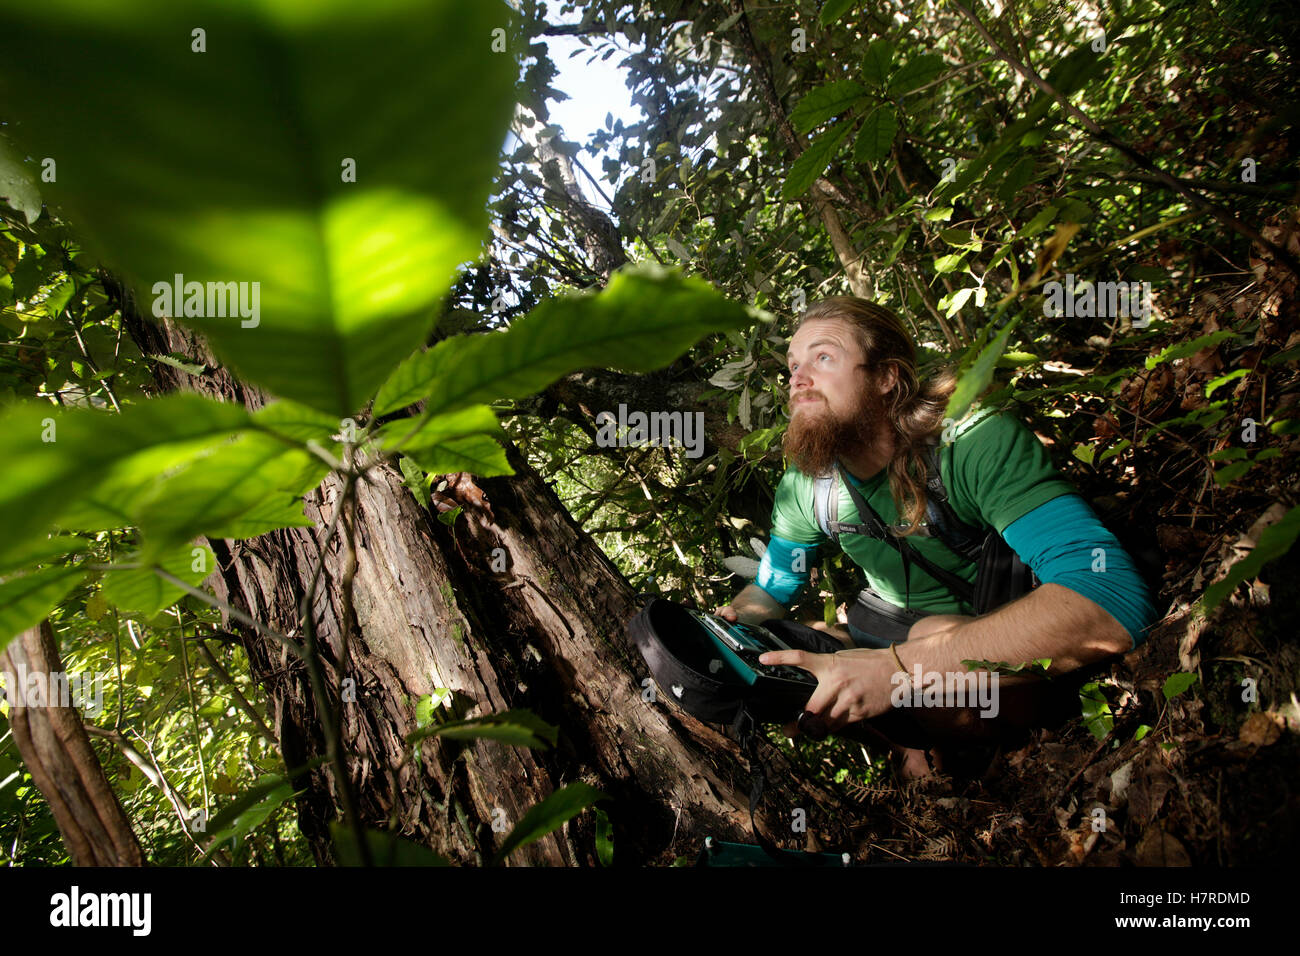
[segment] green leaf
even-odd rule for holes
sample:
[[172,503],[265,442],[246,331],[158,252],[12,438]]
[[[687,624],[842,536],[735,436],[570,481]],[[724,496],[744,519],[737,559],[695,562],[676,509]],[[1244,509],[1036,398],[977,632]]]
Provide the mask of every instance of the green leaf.
[[1086,727],[1096,740],[1103,740],[1113,728],[1113,720],[1107,699],[1097,683],[1089,682],[1080,687],[1079,692],[1082,716]]
[[1055,204],[1049,204],[1032,218],[1017,234],[1017,238],[1028,238],[1044,230],[1056,217],[1059,213],[1059,207]]
[[[45,403],[21,403],[0,414],[0,461],[4,461],[4,481],[0,482],[0,525],[6,532],[0,539],[0,561],[19,555],[36,540],[44,541],[47,529],[61,516],[98,492],[100,482],[112,472],[120,476],[134,455],[178,442],[192,455],[194,444],[210,443],[248,423],[248,413],[240,406],[217,402],[190,394],[175,394],[125,407],[121,415],[92,409],[61,410]],[[158,480],[158,472],[148,476],[133,475],[133,482]]]
[[0,582],[0,652],[15,637],[39,623],[82,582],[85,572],[78,567],[50,567],[15,576],[9,576]]
[[21,155],[14,150],[5,137],[0,136],[0,201],[15,211],[22,213],[28,224],[34,223],[42,211],[42,200],[35,172],[23,164]]
[[[505,436],[495,413],[490,406],[480,404],[439,415],[417,418],[400,419],[383,425],[375,434],[376,440],[384,450],[390,452],[401,450],[408,453],[435,447],[451,439],[474,435]],[[430,471],[435,474],[443,472]]]
[[951,299],[946,308],[946,316],[950,318],[960,310],[975,291],[975,287],[966,287],[958,290],[954,292]]
[[1171,700],[1188,690],[1199,679],[1195,673],[1187,672],[1178,672],[1170,675],[1166,680],[1163,687],[1163,694],[1166,700]]
[[211,836],[202,858],[206,860],[227,840],[246,836],[259,826],[282,804],[296,795],[290,781],[297,774],[321,765],[329,758],[323,756],[310,759],[297,771],[285,774],[267,775],[260,777],[257,783],[242,793],[216,814],[207,822],[206,831]]
[[[370,860],[373,865],[379,867],[441,867],[450,865],[449,861],[429,849],[391,833],[372,830],[365,830],[365,837],[370,853]],[[330,830],[340,866],[361,866],[364,862],[357,843],[354,831],[343,823],[337,821],[330,823]]]
[[1237,462],[1215,470],[1212,475],[1216,483],[1221,487],[1226,487],[1246,474],[1256,464],[1251,459]]
[[553,793],[528,811],[506,838],[493,860],[493,864],[499,863],[515,850],[545,836],[597,801],[610,799],[609,795],[582,782],[574,782]]
[[282,804],[296,795],[293,787],[281,778],[275,778],[281,781],[272,787],[259,786],[252,789],[259,793],[260,799],[250,801],[235,813],[231,814],[231,808],[241,804],[236,801],[218,815],[207,829],[212,835],[203,856],[205,860],[228,840],[243,838],[265,822],[268,817]]
[[433,720],[437,709],[443,707],[445,703],[451,696],[451,691],[447,688],[435,688],[434,694],[422,695],[417,701],[415,711],[416,726],[422,728],[429,725]]
[[939,75],[945,65],[940,55],[927,53],[913,57],[892,75],[889,85],[889,92],[895,96],[902,95],[929,83]]
[[855,142],[854,155],[857,162],[864,163],[872,163],[877,162],[889,154],[898,129],[898,121],[896,111],[892,105],[886,104],[877,108],[865,119]]
[[179,353],[171,353],[169,354],[153,354],[148,356],[154,360],[192,375],[197,376],[204,374],[209,366],[188,361],[185,356]]
[[[1017,315],[981,350],[972,365],[960,375],[956,388],[950,397],[945,416],[959,421],[970,406],[989,385],[998,360],[1006,349],[1012,332],[1022,316]],[[1005,306],[992,317],[991,324],[996,323],[1004,310]]]
[[[162,578],[151,567],[108,571],[103,578],[101,594],[104,599],[124,613],[149,617],[172,605],[187,592]],[[157,563],[167,572],[193,586],[197,586],[217,569],[215,554],[207,546],[194,544],[172,553]],[[125,559],[124,563],[132,563],[139,559],[139,554]]]
[[607,867],[612,866],[614,850],[613,839],[613,829],[607,813],[602,808],[596,807],[596,831],[595,840],[598,860],[602,866]]
[[1225,340],[1235,337],[1238,333],[1230,329],[1223,329],[1188,341],[1167,347],[1155,356],[1148,356],[1145,361],[1146,369],[1151,369],[1164,362],[1192,355],[1204,348],[1211,347]]
[[404,477],[402,484],[406,486],[422,507],[428,509],[431,505],[431,500],[426,483],[424,471],[410,459],[405,456],[400,456],[399,465]]
[[1145,724],[1141,724],[1136,730],[1133,739],[1134,741],[1138,741],[1144,738],[1153,728],[1149,725]]
[[861,70],[864,81],[878,88],[883,88],[887,85],[893,58],[894,48],[893,42],[883,37],[872,42],[868,47],[862,62]]
[[852,106],[865,92],[864,88],[854,80],[846,79],[831,82],[815,88],[803,96],[790,114],[790,122],[800,134],[806,134],[818,126]]
[[[8,117],[29,150],[58,158],[60,175],[45,197],[64,206],[98,252],[128,278],[145,304],[179,273],[188,281],[259,283],[258,325],[245,327],[241,316],[186,317],[240,375],[278,394],[341,417],[358,409],[401,359],[425,340],[457,266],[478,257],[488,221],[487,201],[515,100],[516,57],[491,51],[493,29],[510,30],[511,12],[501,5],[450,0],[384,0],[378,3],[194,0],[170,4],[124,3],[110,15],[94,0],[9,4],[0,43]],[[207,52],[192,51],[191,30],[205,29]],[[355,183],[344,181],[344,161],[356,161]]]
[[905,244],[912,230],[912,224],[909,224],[905,229],[901,230],[891,247],[890,251],[881,268],[888,268],[893,264],[902,248]]
[[495,740],[517,746],[544,748],[554,746],[558,738],[558,728],[543,721],[530,711],[521,709],[514,709],[497,714],[428,726],[409,734],[406,739],[409,744],[431,736],[439,736],[457,740],[481,738]]
[[[257,427],[270,433],[280,435],[303,444],[309,441],[316,441],[328,450],[335,442],[334,436],[342,432],[344,420],[332,416],[295,402],[281,400],[268,405],[253,414],[253,421]],[[356,440],[360,439],[360,428],[356,427]]]
[[154,487],[152,493],[134,509],[134,523],[140,527],[144,543],[144,559],[149,560],[168,548],[199,536],[247,538],[285,527],[310,526],[311,522],[303,516],[300,496],[318,485],[330,468],[313,454],[289,446],[267,435],[248,432],[194,460],[186,468]]
[[781,197],[787,199],[795,199],[805,193],[827,168],[852,128],[852,122],[842,121],[824,132],[809,144],[791,166],[781,190]]
[[30,543],[21,556],[0,561],[0,576],[6,575],[12,572],[25,569],[34,569],[36,565],[46,563],[69,554],[81,553],[89,549],[88,542],[78,538],[69,536],[56,536]]
[[1248,457],[1248,453],[1246,449],[1238,447],[1228,447],[1215,452],[1207,456],[1209,460],[1217,462],[1224,461],[1240,460]]
[[429,474],[448,474],[458,472],[465,472],[481,477],[491,477],[515,474],[507,461],[504,449],[490,437],[482,435],[471,435],[458,438],[453,438],[432,446],[414,449],[407,449],[406,454]]
[[964,258],[964,253],[955,253],[940,257],[935,262],[935,268],[936,272],[942,274],[954,271],[962,265]]
[[683,278],[677,270],[649,265],[617,271],[603,292],[547,300],[503,332],[454,337],[406,360],[380,390],[373,414],[382,416],[424,398],[428,412],[438,415],[475,404],[529,396],[560,377],[581,368],[598,367],[634,372],[650,372],[676,359],[704,334],[748,327],[758,314],[737,303],[727,300],[702,279]]
[[1119,454],[1129,447],[1133,443],[1128,439],[1123,439],[1113,446],[1108,448],[1100,457],[1098,460],[1100,462]]
[[1226,383],[1245,376],[1251,371],[1248,369],[1238,369],[1216,378],[1206,384],[1205,389],[1205,397],[1210,398],[1215,390]]
[[823,26],[829,26],[839,20],[843,15],[856,6],[857,0],[826,0],[820,15],[820,21]]
[[1256,545],[1247,556],[1232,566],[1224,579],[1209,586],[1200,600],[1206,614],[1215,608],[1241,582],[1255,578],[1266,563],[1284,555],[1290,550],[1300,532],[1300,507],[1290,509],[1278,522],[1264,529]]

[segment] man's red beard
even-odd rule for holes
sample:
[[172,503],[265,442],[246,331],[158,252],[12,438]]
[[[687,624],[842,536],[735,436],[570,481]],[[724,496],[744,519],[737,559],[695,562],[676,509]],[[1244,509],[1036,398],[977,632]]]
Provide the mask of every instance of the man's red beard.
[[885,414],[883,399],[864,389],[859,397],[856,409],[845,418],[839,418],[830,410],[823,397],[793,406],[791,421],[784,435],[783,448],[786,455],[802,473],[815,477],[831,474],[836,458],[850,456],[876,442]]

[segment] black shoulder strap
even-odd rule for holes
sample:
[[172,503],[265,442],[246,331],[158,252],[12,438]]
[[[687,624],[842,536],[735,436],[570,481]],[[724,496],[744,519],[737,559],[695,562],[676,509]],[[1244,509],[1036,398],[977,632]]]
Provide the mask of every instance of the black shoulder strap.
[[924,451],[927,467],[926,485],[927,501],[927,518],[931,526],[933,536],[942,541],[950,550],[967,561],[977,563],[988,535],[988,529],[977,528],[963,521],[957,516],[948,499],[948,494],[942,479],[937,444],[927,442]]
[[910,562],[914,561],[936,580],[965,602],[972,603],[974,596],[974,586],[951,572],[939,567],[917,551],[904,539],[896,537],[888,532],[887,526],[858,490],[837,462],[836,467],[863,521],[860,526],[835,521],[835,530],[839,533],[855,533],[864,534],[886,543],[898,551],[903,561],[907,596],[905,602],[910,611]]

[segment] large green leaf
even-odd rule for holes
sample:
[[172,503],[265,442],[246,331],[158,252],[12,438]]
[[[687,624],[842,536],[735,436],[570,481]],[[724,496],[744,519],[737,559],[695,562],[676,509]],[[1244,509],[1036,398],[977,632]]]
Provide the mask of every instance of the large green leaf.
[[[1005,352],[1012,332],[1022,317],[1023,312],[1007,323],[990,342],[981,349],[969,367],[961,373],[956,387],[950,397],[945,414],[946,419],[961,420],[969,408],[990,383],[999,358]],[[1005,307],[994,316],[991,324],[997,322]]]
[[39,216],[42,209],[42,199],[36,183],[33,170],[23,165],[20,157],[12,148],[4,137],[0,135],[0,202],[23,214],[28,224],[33,223]]
[[890,94],[897,95],[907,93],[932,81],[940,74],[944,65],[942,57],[936,54],[924,53],[913,57],[891,76],[889,84]]
[[192,462],[188,467],[154,488],[153,493],[134,511],[134,523],[140,527],[144,542],[143,555],[147,561],[195,536],[249,538],[281,527],[308,526],[311,522],[302,515],[300,496],[317,486],[330,467],[318,457],[263,434],[249,431]]
[[807,191],[826,169],[854,124],[846,120],[825,131],[813,141],[793,163],[782,186],[781,197],[788,199],[797,198]]
[[40,540],[31,541],[20,556],[11,557],[0,562],[0,576],[8,575],[12,572],[25,569],[33,570],[37,564],[46,563],[69,554],[83,552],[89,549],[89,543],[82,539],[70,536],[58,536]]
[[858,0],[826,0],[820,14],[820,21],[823,26],[829,26],[837,21],[846,13],[857,5]]
[[815,88],[804,95],[790,115],[790,121],[798,132],[805,134],[822,123],[847,109],[863,95],[865,89],[854,80],[838,80]]
[[855,159],[861,163],[874,163],[888,155],[898,131],[898,119],[894,106],[885,103],[872,112],[864,121],[855,142]]
[[453,438],[479,434],[498,435],[504,434],[494,412],[488,405],[473,405],[466,408],[425,419],[408,418],[389,422],[379,428],[375,434],[376,441],[387,451],[409,451],[432,447]]
[[85,571],[75,567],[49,567],[0,581],[0,651],[18,634],[37,624],[81,582]]
[[603,292],[547,300],[504,332],[458,336],[444,341],[404,362],[379,390],[373,414],[382,416],[424,398],[429,414],[443,414],[470,405],[531,395],[565,374],[586,367],[615,368],[630,372],[648,372],[670,363],[706,333],[747,327],[759,314],[725,298],[703,280],[683,277],[674,270],[648,264],[616,272]]
[[4,480],[0,482],[0,526],[6,531],[0,538],[0,561],[21,555],[34,540],[43,540],[51,524],[84,496],[96,493],[98,483],[120,463],[141,452],[175,443],[209,443],[249,423],[243,407],[212,401],[193,394],[176,394],[126,407],[120,415],[91,409],[61,410],[45,403],[23,403],[0,415],[0,459],[4,464]]
[[[186,592],[161,577],[148,566],[109,571],[104,576],[101,593],[106,601],[127,614],[150,617],[179,600]],[[158,562],[165,571],[195,587],[217,569],[215,556],[209,548],[203,545],[194,544],[177,549]],[[136,563],[140,556],[134,555],[123,559],[126,564]]]
[[482,435],[471,435],[447,440],[428,447],[407,450],[406,454],[425,471],[431,474],[447,474],[457,472],[465,472],[481,477],[490,477],[515,474],[506,459],[504,449],[492,438]]
[[[253,418],[256,426],[303,443],[314,440],[329,448],[334,435],[343,429],[343,420],[291,401],[277,401],[254,413]],[[354,423],[354,427],[359,439],[360,427]]]
[[582,782],[575,782],[553,793],[528,811],[507,837],[498,851],[493,862],[497,864],[518,848],[542,838],[597,801],[609,799],[609,795]]
[[[456,0],[177,0],[168,4],[142,0],[2,0],[6,25],[0,33],[0,95],[26,150],[58,159],[58,181],[42,185],[48,202],[60,202],[104,257],[130,280],[146,305],[160,307],[154,293],[178,274],[191,281],[259,283],[258,322],[245,327],[242,316],[186,316],[242,376],[284,396],[338,416],[351,414],[430,332],[435,309],[458,265],[477,257],[487,224],[486,202],[511,114],[516,66],[514,54],[491,49],[512,28],[507,4]],[[206,52],[194,51],[193,29],[205,30]],[[355,161],[355,182],[344,181],[348,161]]]
[[505,436],[492,409],[485,405],[473,405],[456,411],[426,419],[403,419],[385,424],[375,434],[383,449],[390,451],[399,450],[421,469],[432,474],[467,472],[483,477],[513,474],[501,446],[493,439]]
[[894,52],[894,42],[885,38],[881,38],[874,41],[869,45],[863,58],[861,71],[863,79],[874,87],[882,88],[887,85]]

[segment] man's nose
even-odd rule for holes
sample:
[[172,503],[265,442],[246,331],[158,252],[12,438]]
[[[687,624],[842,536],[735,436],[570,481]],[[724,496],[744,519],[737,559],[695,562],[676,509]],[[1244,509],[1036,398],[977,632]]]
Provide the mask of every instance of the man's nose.
[[790,386],[792,392],[799,387],[806,387],[812,384],[812,378],[810,374],[805,371],[801,368],[791,373]]

